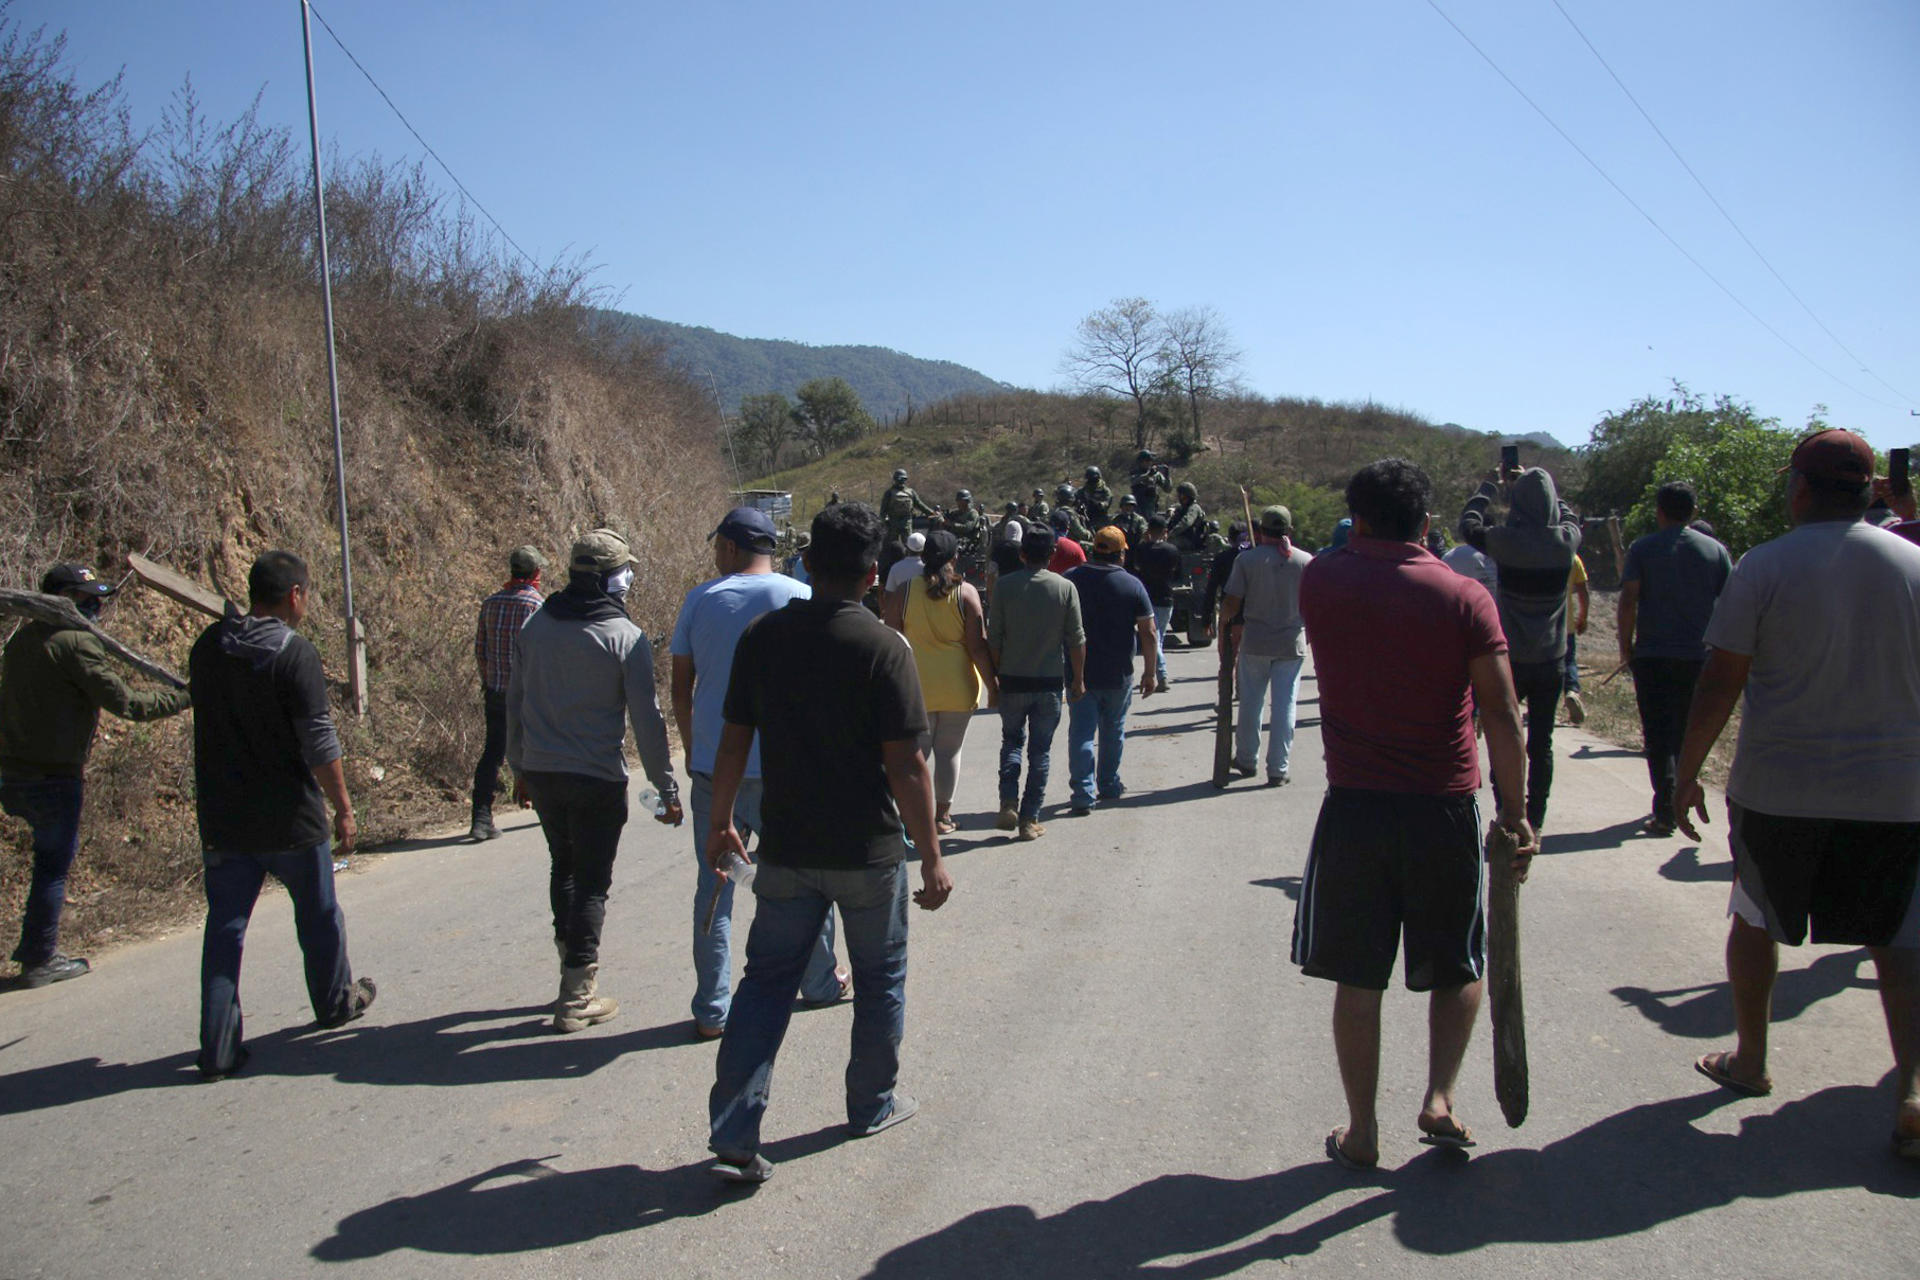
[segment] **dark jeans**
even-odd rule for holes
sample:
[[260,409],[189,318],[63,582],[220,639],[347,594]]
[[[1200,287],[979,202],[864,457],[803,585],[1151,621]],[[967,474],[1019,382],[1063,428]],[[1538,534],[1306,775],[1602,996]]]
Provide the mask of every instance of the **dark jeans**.
[[1564,662],[1565,680],[1565,691],[1576,695],[1580,689],[1580,679],[1576,654],[1577,646],[1575,633],[1569,630]]
[[1656,822],[1670,827],[1677,823],[1674,800],[1678,756],[1682,746],[1693,691],[1704,668],[1704,661],[1639,656],[1630,660],[1643,733],[1644,749],[1653,795],[1652,816]]
[[485,726],[485,739],[482,753],[474,774],[471,806],[475,812],[490,811],[498,787],[500,770],[505,758],[506,742],[506,695],[504,691],[483,690]]
[[33,861],[29,890],[24,907],[20,941],[12,956],[25,969],[47,962],[57,951],[59,921],[64,906],[66,881],[79,847],[79,825],[83,799],[83,781],[77,776],[25,781],[0,780],[0,808],[30,824]]
[[[1033,692],[1009,692],[1003,688],[999,705],[1003,729],[999,777],[999,791],[1001,807],[1017,806],[1018,817],[1029,822],[1038,819],[1049,774],[1051,744],[1061,718],[1063,694],[1057,691]],[[1027,766],[1024,796],[1019,788],[1023,752]]]
[[711,1149],[725,1159],[747,1159],[758,1151],[774,1062],[789,1025],[794,999],[829,912],[838,906],[853,982],[851,1053],[844,1077],[848,1124],[864,1129],[891,1113],[903,1034],[909,899],[907,864],[844,870],[801,869],[763,862],[752,886],[757,905],[746,945],[746,970],[736,993],[718,1053],[709,1103]]
[[522,777],[550,848],[550,899],[556,940],[565,943],[565,967],[576,968],[596,963],[608,892],[621,831],[627,819],[626,783],[569,773],[526,772]]
[[[1530,824],[1537,827],[1544,821],[1553,774],[1552,732],[1563,689],[1564,664],[1562,658],[1544,662],[1510,664],[1516,695],[1527,714],[1526,747],[1527,762],[1526,815]],[[1501,802],[1496,786],[1496,804]]]
[[205,891],[208,903],[202,958],[202,1011],[198,1065],[203,1072],[222,1073],[235,1069],[243,1044],[243,1018],[237,991],[246,932],[265,877],[270,873],[285,886],[293,903],[297,937],[301,947],[310,1002],[317,1022],[334,1023],[345,1017],[353,994],[343,916],[336,897],[330,841],[324,840],[309,848],[265,854],[208,853],[205,866]]

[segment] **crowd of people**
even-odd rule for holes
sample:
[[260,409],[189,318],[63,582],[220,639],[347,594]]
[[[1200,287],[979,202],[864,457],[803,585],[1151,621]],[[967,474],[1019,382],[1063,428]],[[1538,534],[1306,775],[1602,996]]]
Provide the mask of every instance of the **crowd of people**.
[[[1000,716],[997,828],[1026,843],[1043,837],[1053,737],[1068,718],[1066,815],[1082,819],[1127,793],[1122,767],[1131,703],[1165,689],[1166,573],[1205,519],[1190,495],[1163,514],[1166,470],[1144,453],[1120,503],[1092,467],[1068,510],[1036,500],[995,524],[964,504],[928,531],[912,527],[925,506],[900,473],[879,506],[835,501],[814,517],[794,573],[776,569],[779,533],[761,510],[731,509],[711,532],[715,575],[685,594],[670,643],[668,687],[693,819],[691,1034],[720,1042],[708,1109],[715,1175],[747,1183],[772,1175],[759,1141],[772,1070],[794,1005],[854,1004],[845,1111],[850,1134],[869,1137],[915,1114],[918,1103],[896,1087],[905,1014],[908,902],[935,911],[954,890],[944,859],[968,725],[981,710]],[[1385,458],[1352,476],[1335,542],[1315,556],[1295,544],[1292,513],[1270,505],[1215,558],[1207,596],[1238,692],[1233,771],[1281,788],[1293,781],[1297,692],[1309,651],[1319,689],[1326,781],[1294,921],[1292,961],[1333,984],[1333,1044],[1349,1115],[1325,1140],[1328,1158],[1351,1169],[1377,1164],[1381,999],[1398,958],[1407,988],[1428,993],[1429,1079],[1416,1122],[1424,1143],[1472,1147],[1454,1095],[1486,974],[1485,851],[1506,846],[1524,880],[1548,816],[1556,713],[1580,706],[1568,680],[1588,609],[1578,521],[1541,468],[1497,467],[1454,520],[1461,544],[1438,556],[1431,481],[1410,461]],[[1627,549],[1618,612],[1621,663],[1636,686],[1652,800],[1644,831],[1662,837],[1709,820],[1700,772],[1738,701],[1745,709],[1726,797],[1735,875],[1726,952],[1738,1040],[1694,1065],[1725,1089],[1765,1095],[1770,995],[1782,942],[1866,946],[1875,964],[1898,1074],[1892,1145],[1920,1159],[1920,556],[1911,494],[1880,490],[1909,540],[1862,518],[1876,496],[1871,449],[1857,435],[1828,429],[1802,440],[1784,469],[1793,530],[1732,563],[1726,548],[1698,529],[1691,485],[1660,488],[1657,529]],[[332,861],[357,835],[317,652],[299,633],[309,594],[305,562],[275,550],[252,566],[248,609],[210,625],[192,648],[188,693],[129,691],[90,631],[31,621],[9,640],[0,672],[0,803],[32,826],[35,870],[16,957],[32,987],[87,971],[56,948],[60,901],[76,847],[84,762],[100,708],[133,720],[193,711],[197,806],[207,875],[199,1071],[216,1080],[246,1065],[237,976],[248,919],[266,875],[288,887],[316,1020],[333,1027],[365,1014],[376,988],[350,968]],[[487,733],[473,782],[471,838],[493,839],[502,763],[545,834],[558,983],[551,1026],[572,1034],[618,1016],[598,974],[608,890],[630,801],[625,739],[631,730],[655,821],[677,827],[685,818],[650,642],[626,611],[636,560],[621,534],[600,528],[573,543],[563,589],[544,595],[537,549],[511,551],[506,585],[481,604],[474,649]],[[111,590],[80,566],[58,566],[41,585],[93,614]],[[740,981],[732,979],[731,913],[744,883],[757,900]],[[990,584],[977,590],[957,563],[969,536],[989,543]],[[1483,736],[1496,813],[1488,830],[1479,817]]]

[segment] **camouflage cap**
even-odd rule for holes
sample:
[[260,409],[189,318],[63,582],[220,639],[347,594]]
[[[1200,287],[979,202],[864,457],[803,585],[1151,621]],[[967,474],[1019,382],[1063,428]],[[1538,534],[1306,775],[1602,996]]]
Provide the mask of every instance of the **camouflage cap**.
[[602,527],[592,531],[573,542],[569,571],[576,574],[608,574],[637,562],[626,539],[614,530]]
[[1283,505],[1272,505],[1263,508],[1258,517],[1258,522],[1261,532],[1269,536],[1285,536],[1292,532],[1293,518],[1289,509]]
[[547,562],[544,556],[532,545],[521,545],[511,551],[508,558],[510,570],[515,577],[529,578],[544,568]]

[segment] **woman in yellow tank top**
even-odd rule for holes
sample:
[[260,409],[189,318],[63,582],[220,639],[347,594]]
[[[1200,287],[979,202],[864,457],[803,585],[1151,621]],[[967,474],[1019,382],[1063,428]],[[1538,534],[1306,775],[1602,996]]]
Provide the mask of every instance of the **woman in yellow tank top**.
[[887,621],[905,634],[913,650],[931,730],[921,738],[921,749],[933,762],[937,830],[943,835],[958,828],[950,813],[967,726],[984,687],[989,708],[997,705],[998,689],[985,637],[984,614],[976,589],[963,580],[953,562],[958,540],[948,531],[929,532],[922,552],[923,572],[889,597],[885,611]]

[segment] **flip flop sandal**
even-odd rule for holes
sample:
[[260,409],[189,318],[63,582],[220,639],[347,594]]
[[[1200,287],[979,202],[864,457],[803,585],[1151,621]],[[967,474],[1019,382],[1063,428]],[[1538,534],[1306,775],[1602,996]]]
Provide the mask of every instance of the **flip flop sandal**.
[[1373,1164],[1362,1163],[1346,1153],[1340,1144],[1347,1130],[1343,1128],[1338,1128],[1329,1133],[1326,1139],[1325,1147],[1328,1157],[1335,1163],[1346,1170],[1354,1172],[1372,1172],[1377,1166]]
[[1448,1150],[1464,1150],[1478,1146],[1472,1136],[1471,1131],[1449,1117],[1448,1123],[1452,1124],[1457,1132],[1445,1133],[1438,1133],[1422,1130],[1418,1140],[1421,1144]]
[[1721,1087],[1744,1097],[1753,1098],[1768,1097],[1772,1091],[1771,1085],[1759,1086],[1739,1079],[1726,1070],[1724,1064],[1731,1055],[1723,1052],[1704,1056],[1694,1061],[1695,1070]]
[[762,1156],[757,1154],[744,1164],[738,1164],[725,1160],[718,1160],[709,1166],[708,1173],[724,1182],[745,1185],[757,1185],[768,1181],[774,1173],[774,1166]]

